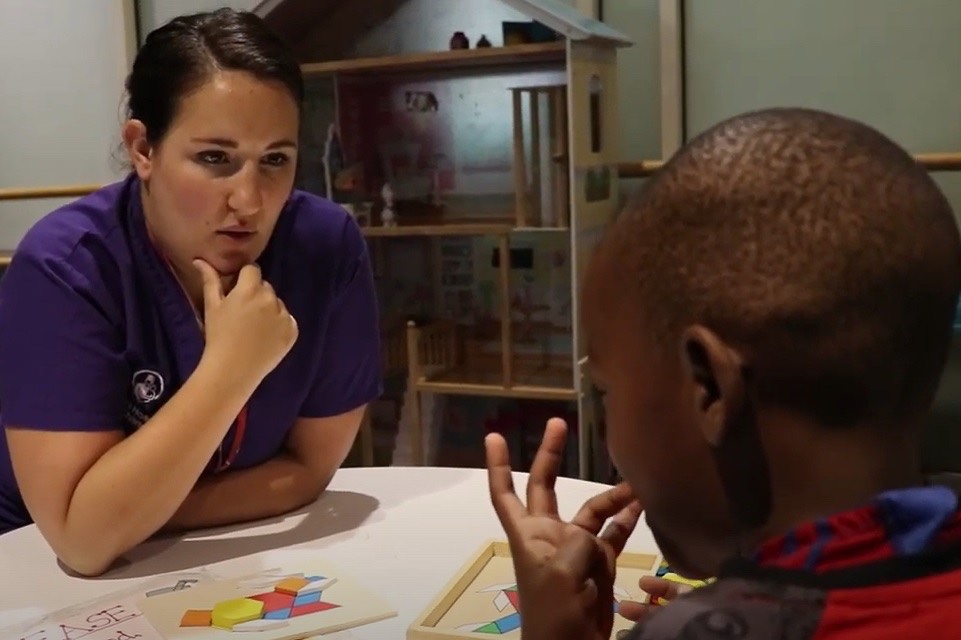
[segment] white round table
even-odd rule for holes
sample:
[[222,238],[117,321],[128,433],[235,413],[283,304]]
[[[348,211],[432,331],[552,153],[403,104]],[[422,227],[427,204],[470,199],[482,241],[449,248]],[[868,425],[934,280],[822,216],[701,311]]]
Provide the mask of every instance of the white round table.
[[[395,617],[351,629],[348,637],[363,639],[405,638],[407,627],[421,614],[463,564],[489,539],[506,539],[488,498],[486,469],[412,467],[343,468],[336,475],[327,492],[314,505],[282,518],[145,543],[127,555],[126,561],[98,579],[75,578],[64,571],[34,525],[0,536],[0,563],[5,577],[0,582],[0,628],[121,590],[162,574],[188,571],[203,567],[220,574],[241,575],[272,568],[271,553],[302,550],[335,564],[360,583],[382,595],[399,614]],[[561,477],[556,485],[561,516],[568,520],[586,499],[608,488],[604,485]],[[629,551],[657,553],[656,545],[643,519],[627,545]],[[515,486],[522,499],[528,475],[516,473]]]

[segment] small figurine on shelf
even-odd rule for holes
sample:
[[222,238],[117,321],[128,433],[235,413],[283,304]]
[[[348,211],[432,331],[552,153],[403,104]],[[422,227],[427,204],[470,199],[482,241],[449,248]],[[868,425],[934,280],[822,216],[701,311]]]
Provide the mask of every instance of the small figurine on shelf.
[[396,215],[394,209],[394,194],[389,182],[386,182],[382,188],[381,193],[384,203],[383,209],[381,214],[382,226],[387,227],[397,227]]
[[463,49],[469,49],[469,40],[463,31],[456,31],[450,39],[450,50]]
[[482,35],[476,44],[476,48],[490,48],[492,45],[490,41],[486,36],[487,35]]

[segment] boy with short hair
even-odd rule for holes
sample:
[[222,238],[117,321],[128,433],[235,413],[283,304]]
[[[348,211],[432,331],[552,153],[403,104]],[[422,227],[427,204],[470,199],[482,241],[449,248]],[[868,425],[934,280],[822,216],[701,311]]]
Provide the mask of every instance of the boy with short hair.
[[550,422],[530,475],[525,507],[512,490],[506,444],[495,434],[487,440],[491,499],[511,543],[521,600],[523,640],[605,640],[611,635],[614,562],[643,511],[666,560],[686,578],[717,576],[717,581],[679,597],[642,620],[628,636],[633,640],[705,639],[848,640],[961,637],[961,513],[955,492],[923,482],[920,460],[921,431],[946,359],[961,282],[961,241],[950,205],[927,172],[896,144],[862,123],[810,109],[767,109],[730,118],[697,137],[668,162],[608,230],[588,268],[582,309],[594,382],[604,391],[609,453],[626,482],[588,502],[569,524],[558,519],[553,485],[566,434],[563,422]]

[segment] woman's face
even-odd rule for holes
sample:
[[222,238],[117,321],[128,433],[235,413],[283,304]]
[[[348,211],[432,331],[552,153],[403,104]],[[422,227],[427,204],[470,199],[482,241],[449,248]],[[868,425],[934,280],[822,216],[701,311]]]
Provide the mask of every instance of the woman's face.
[[180,100],[174,119],[162,140],[152,147],[146,144],[144,125],[136,121],[127,122],[125,136],[135,169],[143,182],[145,216],[153,241],[183,278],[191,282],[197,277],[191,261],[200,257],[230,281],[243,266],[255,261],[265,248],[294,183],[299,122],[298,104],[283,84],[263,81],[243,71],[221,71],[210,77],[203,85]]

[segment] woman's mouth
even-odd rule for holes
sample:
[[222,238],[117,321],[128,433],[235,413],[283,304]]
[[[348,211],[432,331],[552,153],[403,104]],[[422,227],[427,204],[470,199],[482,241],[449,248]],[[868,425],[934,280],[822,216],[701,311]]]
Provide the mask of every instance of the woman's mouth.
[[218,230],[217,235],[224,237],[236,242],[243,242],[248,241],[254,237],[256,233],[252,230],[246,229],[225,229],[223,230]]

